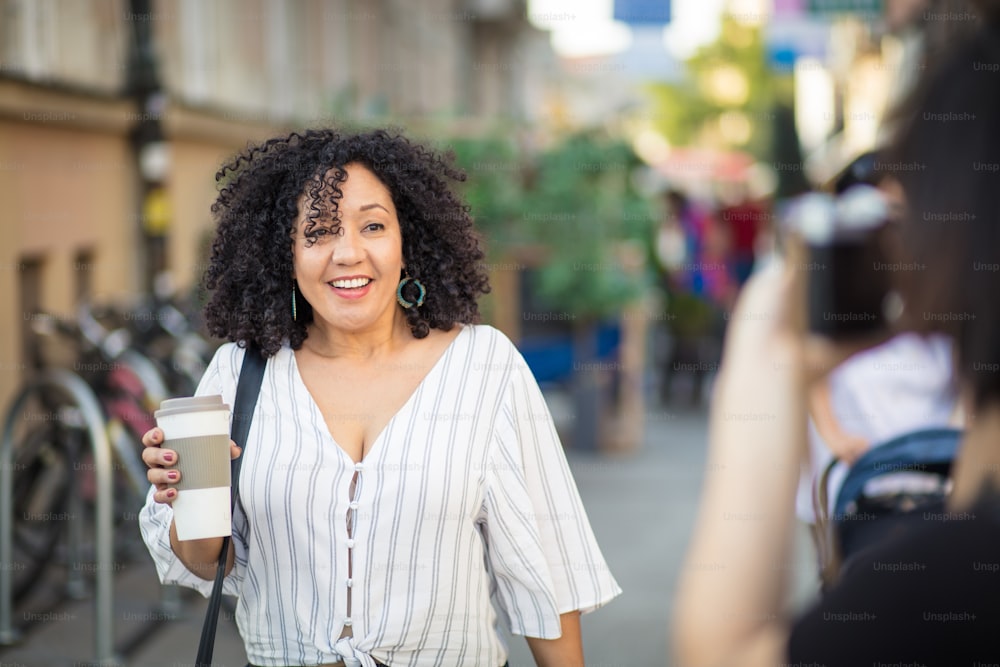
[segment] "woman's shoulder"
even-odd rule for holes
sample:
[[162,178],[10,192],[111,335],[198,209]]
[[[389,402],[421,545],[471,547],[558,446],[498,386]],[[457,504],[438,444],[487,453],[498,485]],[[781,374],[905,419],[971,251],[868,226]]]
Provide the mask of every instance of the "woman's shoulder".
[[463,325],[463,330],[460,335],[467,336],[475,354],[507,358],[513,357],[520,360],[520,354],[514,344],[506,334],[493,326],[479,324],[473,325]]
[[211,365],[216,366],[221,374],[230,369],[239,369],[246,352],[246,348],[235,342],[226,342],[219,346],[216,350],[212,360]]
[[[244,344],[235,342],[225,342],[217,348],[209,367],[215,367],[220,376],[231,378],[235,381],[238,377],[248,348]],[[286,342],[273,357],[268,358],[268,366],[273,367],[276,362],[281,363],[285,361],[291,350],[286,340]]]
[[473,373],[491,383],[497,383],[502,387],[506,387],[517,378],[533,377],[530,369],[517,347],[505,333],[491,326],[485,325],[466,325],[460,337],[466,338],[467,352],[464,356],[465,362],[462,373]]

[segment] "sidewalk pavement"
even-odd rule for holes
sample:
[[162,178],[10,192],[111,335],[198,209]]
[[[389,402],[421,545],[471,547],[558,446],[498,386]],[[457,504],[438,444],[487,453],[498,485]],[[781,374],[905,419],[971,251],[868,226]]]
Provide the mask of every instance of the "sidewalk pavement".
[[[662,667],[670,664],[667,630],[676,583],[695,516],[705,458],[707,414],[704,410],[653,409],[647,412],[646,439],[637,451],[612,457],[568,451],[568,457],[594,530],[611,570],[625,592],[606,607],[583,617],[582,626],[588,667]],[[186,667],[193,664],[206,601],[186,590],[181,614],[166,614],[157,607],[159,591],[151,561],[141,559],[116,574],[116,639],[123,643],[139,632],[144,640],[123,655],[123,665],[139,667]],[[93,659],[92,600],[63,604],[27,634],[20,645],[0,650],[0,667],[84,667]],[[227,667],[243,667],[247,660],[230,614],[225,609],[219,624],[214,664]],[[803,531],[796,561],[793,606],[800,604],[813,593],[812,557]],[[511,667],[534,665],[523,637],[509,638]],[[148,622],[162,621],[153,627],[142,628]]]

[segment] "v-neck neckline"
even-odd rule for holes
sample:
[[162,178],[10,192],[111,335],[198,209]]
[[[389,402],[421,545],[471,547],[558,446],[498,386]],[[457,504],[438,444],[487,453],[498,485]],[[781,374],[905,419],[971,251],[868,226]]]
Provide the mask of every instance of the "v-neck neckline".
[[359,461],[355,461],[333,436],[320,408],[302,378],[294,350],[289,350],[294,378],[299,388],[303,390],[308,399],[309,409],[313,416],[322,426],[322,432],[328,440],[332,442],[341,455],[353,466],[364,462],[369,459],[382,441],[383,437],[399,416],[408,410],[429,380],[433,376],[443,367],[445,362],[450,356],[457,343],[466,333],[469,325],[458,325],[462,327],[456,337],[451,340],[434,364],[427,372],[404,402],[389,418],[372,441],[367,453],[363,455]]

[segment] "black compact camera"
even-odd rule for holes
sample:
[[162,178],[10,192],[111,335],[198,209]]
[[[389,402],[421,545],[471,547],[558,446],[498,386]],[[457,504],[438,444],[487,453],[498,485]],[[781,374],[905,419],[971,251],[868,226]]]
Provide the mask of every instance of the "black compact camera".
[[902,304],[893,288],[894,265],[888,258],[887,243],[890,232],[890,206],[881,191],[871,185],[857,184],[836,196],[818,193],[804,195],[795,202],[790,213],[790,222],[801,238],[807,250],[805,270],[808,276],[808,325],[811,332],[830,338],[841,340],[868,337],[888,328],[900,314]]

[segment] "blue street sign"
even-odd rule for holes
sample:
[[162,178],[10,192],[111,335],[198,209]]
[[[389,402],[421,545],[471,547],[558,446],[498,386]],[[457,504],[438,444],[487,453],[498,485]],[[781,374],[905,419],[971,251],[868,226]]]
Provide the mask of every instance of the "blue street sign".
[[670,0],[614,0],[614,19],[632,25],[669,24],[671,11]]

